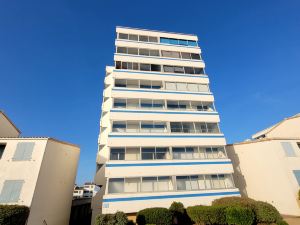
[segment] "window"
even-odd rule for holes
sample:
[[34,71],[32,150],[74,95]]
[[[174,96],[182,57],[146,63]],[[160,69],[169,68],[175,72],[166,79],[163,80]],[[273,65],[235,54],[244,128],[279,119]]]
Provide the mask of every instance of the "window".
[[126,99],[115,99],[114,102],[114,108],[126,108]]
[[142,180],[142,191],[145,192],[152,192],[157,191],[158,187],[157,189],[157,177],[143,177]]
[[139,55],[142,55],[149,56],[149,50],[147,49],[139,49]]
[[159,71],[160,73],[161,69],[161,66],[159,65],[151,64],[151,71]]
[[151,65],[149,64],[140,64],[140,70],[143,71],[150,71],[151,69]]
[[147,160],[162,159],[166,159],[167,157],[168,148],[164,147],[156,147],[158,148],[152,147],[143,147],[141,150],[142,156],[142,160]]
[[126,54],[127,52],[127,48],[125,47],[117,47],[117,53],[122,53]]
[[191,59],[191,54],[189,53],[182,52],[181,55],[183,59]]
[[146,36],[140,35],[139,37],[139,41],[146,42],[148,42],[149,38],[150,37]]
[[136,48],[128,48],[128,54],[138,55],[138,49]]
[[129,35],[129,40],[139,41],[138,40],[138,35],[130,34]]
[[125,149],[123,148],[111,148],[110,153],[110,160],[124,160],[125,158]]
[[197,175],[195,176],[177,176],[176,179],[177,186],[177,190],[197,190],[199,189],[198,182],[198,177]]
[[124,191],[126,193],[133,193],[140,192],[140,178],[125,178]]
[[128,34],[120,33],[119,34],[119,39],[128,39]]
[[124,191],[124,179],[122,178],[113,178],[109,179],[108,189],[108,193],[123,193]]
[[181,40],[170,38],[161,37],[160,39],[160,43],[170,44],[174,45],[178,45],[193,46],[197,46],[197,42],[196,41],[186,40]]
[[198,150],[197,147],[173,147],[172,149],[173,155],[173,159],[192,159],[196,158],[194,154],[195,152],[196,154]]
[[124,122],[114,122],[113,125],[112,131],[115,132],[126,132],[126,123]]
[[150,56],[159,56],[159,50],[150,50]]
[[201,58],[199,54],[191,53],[191,58],[193,59],[200,60]]
[[149,36],[149,42],[158,42],[158,38],[156,37]]
[[293,170],[294,175],[297,181],[299,186],[300,186],[300,170]]
[[284,150],[286,156],[289,157],[296,157],[296,155],[293,147],[291,143],[289,142],[281,142],[281,144]]
[[0,144],[0,160],[2,158],[6,145],[7,144]]
[[126,87],[126,80],[122,79],[116,79],[115,82],[115,87]]
[[184,73],[184,71],[183,67],[176,67],[175,65],[174,70],[174,72],[177,73]]
[[194,68],[195,74],[204,74],[204,72],[203,68]]
[[35,143],[33,142],[19,142],[15,151],[13,158],[14,161],[22,161],[31,160],[32,156],[32,154],[34,147]]
[[0,203],[15,203],[19,201],[21,191],[24,181],[22,180],[6,180],[4,183],[0,196]]
[[299,150],[300,148],[300,142],[297,143]]

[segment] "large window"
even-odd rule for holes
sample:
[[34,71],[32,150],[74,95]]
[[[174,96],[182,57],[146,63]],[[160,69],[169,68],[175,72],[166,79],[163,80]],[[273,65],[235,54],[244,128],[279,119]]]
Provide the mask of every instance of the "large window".
[[125,158],[125,149],[123,148],[111,148],[110,151],[110,159],[113,160],[124,160]]
[[202,123],[194,122],[196,123],[190,122],[170,122],[171,130],[172,133],[219,133],[219,129],[217,124],[215,123]]
[[5,181],[0,194],[0,203],[16,203],[18,202],[20,197],[21,191],[24,181],[22,180],[7,180]]
[[157,160],[165,159],[167,158],[168,150],[168,148],[164,147],[143,147],[141,148],[142,160],[152,160],[159,159]]
[[124,178],[111,178],[109,179],[108,192],[111,193],[123,193],[124,191]]
[[163,66],[164,72],[174,73],[178,73],[193,74],[204,74],[204,69],[202,68],[187,67],[173,66],[165,65]]
[[153,36],[138,35],[132,34],[118,33],[118,38],[121,39],[137,41],[146,42],[158,42],[158,38]]
[[170,44],[175,45],[193,46],[197,46],[197,42],[195,41],[189,40],[185,40],[177,39],[169,38],[161,37],[160,39],[160,43]]

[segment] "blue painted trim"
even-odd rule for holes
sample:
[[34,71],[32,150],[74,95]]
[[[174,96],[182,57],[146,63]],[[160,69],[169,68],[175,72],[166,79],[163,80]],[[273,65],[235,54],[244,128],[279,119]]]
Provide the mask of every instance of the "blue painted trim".
[[235,191],[233,192],[227,192],[203,193],[189,194],[171,195],[155,196],[151,196],[133,197],[113,198],[111,198],[103,199],[103,202],[118,202],[131,201],[148,200],[163,199],[167,199],[172,198],[170,199],[179,198],[183,198],[198,197],[217,196],[237,195],[241,195],[239,191]]
[[125,135],[109,134],[108,137],[113,138],[225,138],[224,135],[219,135],[221,136],[215,135],[210,136],[194,135],[195,136],[189,135],[190,136],[184,135],[150,135],[152,134],[146,135]]
[[176,92],[166,91],[162,91],[146,90],[134,90],[119,88],[112,88],[112,90],[130,92],[147,92],[156,93],[175,94],[187,94],[191,95],[189,94],[196,95],[214,95],[210,92],[211,93],[204,93],[188,92]]
[[195,165],[208,165],[225,164],[231,164],[231,161],[211,161],[201,162],[197,161],[199,162],[182,162],[164,163],[138,163],[140,164],[135,163],[131,164],[127,163],[121,164],[106,164],[106,167],[135,167],[152,166],[178,166]]
[[208,76],[206,75],[192,75],[180,74],[164,73],[158,73],[154,72],[150,73],[150,72],[132,71],[119,69],[115,69],[112,71],[117,72],[123,72],[130,73],[147,74],[152,75],[169,76],[174,76],[185,77],[202,78],[208,78]]
[[119,53],[115,53],[115,55],[120,56],[127,56],[131,57],[144,58],[150,58],[155,59],[170,60],[181,61],[196,62],[200,62],[204,63],[204,61],[203,60],[187,59],[175,58],[171,58],[156,56],[151,56],[137,55],[129,54]]
[[163,45],[168,46],[183,47],[192,48],[196,48],[200,50],[201,50],[199,46],[191,46],[185,45],[187,46],[183,45],[177,45],[164,43],[156,42],[146,42],[138,41],[123,39],[115,39],[118,41],[132,42],[137,43],[149,44],[152,45],[150,44],[157,45]]
[[135,110],[125,110],[113,109],[109,111],[113,112],[117,112],[134,113],[142,113],[159,114],[187,114],[204,115],[218,115],[218,113],[216,112],[209,113],[205,112],[198,111],[196,112],[174,112],[158,111],[145,111],[139,110],[141,111]]

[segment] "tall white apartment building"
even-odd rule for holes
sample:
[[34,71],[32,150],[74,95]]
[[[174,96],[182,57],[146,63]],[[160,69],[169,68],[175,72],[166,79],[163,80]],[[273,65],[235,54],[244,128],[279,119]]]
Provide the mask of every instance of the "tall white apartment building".
[[75,181],[80,150],[78,146],[51,138],[45,137],[20,137],[20,132],[4,113],[0,111],[0,205],[23,205],[28,206],[30,210],[27,225],[51,225],[65,225],[69,224],[70,212],[71,210],[73,186]]
[[220,117],[214,106],[214,97],[209,88],[209,79],[204,70],[205,65],[202,59],[197,36],[193,35],[131,28],[117,27],[116,50],[114,56],[115,66],[106,66],[105,87],[103,93],[102,113],[100,125],[99,146],[97,157],[97,170],[94,182],[102,187],[93,201],[93,212],[94,216],[98,213],[113,213],[118,210],[130,214],[149,207],[169,207],[173,201],[180,201],[186,206],[201,204],[210,204],[214,199],[226,196],[240,196],[239,190],[235,186],[232,178],[233,168],[224,148],[226,141],[219,128]]

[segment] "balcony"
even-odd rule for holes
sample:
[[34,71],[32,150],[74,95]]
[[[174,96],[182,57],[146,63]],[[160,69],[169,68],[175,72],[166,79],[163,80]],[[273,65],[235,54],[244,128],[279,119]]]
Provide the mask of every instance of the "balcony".
[[112,127],[112,132],[121,133],[174,133],[197,134],[207,134],[212,133],[216,134],[220,133],[219,127],[217,123],[195,122],[166,122],[146,121],[114,121]]

